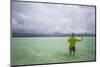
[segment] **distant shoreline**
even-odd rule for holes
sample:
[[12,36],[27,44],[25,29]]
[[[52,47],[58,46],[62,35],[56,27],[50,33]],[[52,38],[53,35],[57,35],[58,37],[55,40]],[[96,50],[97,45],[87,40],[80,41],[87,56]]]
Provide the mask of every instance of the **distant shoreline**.
[[[10,36],[13,37],[70,37],[72,35],[66,35],[68,36],[64,35],[58,35],[60,36],[56,35],[49,36],[51,35],[47,36],[45,35],[37,36],[33,35],[35,36]],[[96,37],[96,35],[77,35],[74,37]]]

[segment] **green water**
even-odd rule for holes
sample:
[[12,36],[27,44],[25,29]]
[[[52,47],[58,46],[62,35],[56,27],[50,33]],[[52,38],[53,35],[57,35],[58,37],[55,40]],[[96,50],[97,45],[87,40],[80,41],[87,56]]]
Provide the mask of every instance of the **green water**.
[[83,61],[90,61],[95,60],[95,37],[84,37],[84,40],[83,41],[76,44],[76,55],[74,56],[69,56],[68,51],[68,47],[69,45],[67,41],[68,39],[68,37],[23,37],[21,38],[12,38],[11,45],[11,64],[14,65],[21,65],[34,64],[38,64],[53,63],[68,62]]

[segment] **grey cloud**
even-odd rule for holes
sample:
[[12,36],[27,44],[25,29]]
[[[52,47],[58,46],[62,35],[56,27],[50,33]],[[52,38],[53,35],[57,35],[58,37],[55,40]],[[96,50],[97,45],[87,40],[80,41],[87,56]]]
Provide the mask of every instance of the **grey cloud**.
[[95,8],[90,6],[85,6],[69,5],[65,5],[51,4],[35,3],[18,2],[13,2],[12,5],[13,6],[12,9],[12,23],[13,33],[23,33],[40,34],[56,34],[54,33],[68,34],[73,32],[82,34],[84,33],[88,33],[95,34]]

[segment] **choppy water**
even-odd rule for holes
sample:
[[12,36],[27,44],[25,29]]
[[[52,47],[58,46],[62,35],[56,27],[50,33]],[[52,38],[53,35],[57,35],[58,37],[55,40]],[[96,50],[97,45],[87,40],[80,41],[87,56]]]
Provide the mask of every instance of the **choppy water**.
[[68,51],[68,47],[69,45],[67,41],[68,39],[68,37],[25,37],[21,38],[12,38],[11,47],[11,64],[20,65],[34,64],[38,64],[53,63],[68,62],[83,61],[90,61],[95,60],[95,37],[84,37],[84,40],[81,42],[76,44],[76,55],[74,56],[69,56]]

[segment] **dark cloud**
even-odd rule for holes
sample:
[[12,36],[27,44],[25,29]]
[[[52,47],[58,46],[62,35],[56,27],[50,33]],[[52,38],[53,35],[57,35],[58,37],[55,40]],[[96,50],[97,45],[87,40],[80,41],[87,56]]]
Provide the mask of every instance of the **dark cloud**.
[[12,2],[12,32],[18,34],[18,33],[37,34],[53,34],[57,33],[64,34],[69,34],[73,32],[76,33],[84,34],[85,33],[95,34],[95,7],[91,6],[82,6],[72,5],[68,5],[52,4],[36,3],[20,2]]

